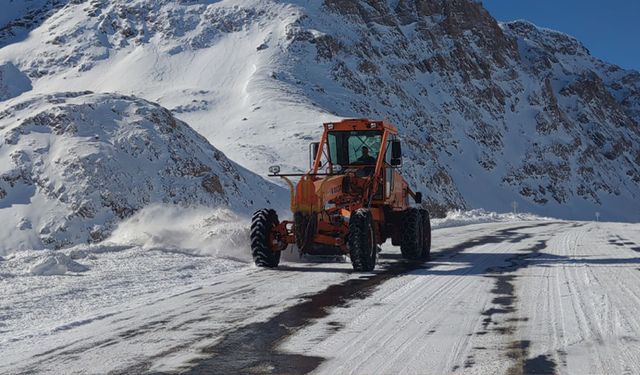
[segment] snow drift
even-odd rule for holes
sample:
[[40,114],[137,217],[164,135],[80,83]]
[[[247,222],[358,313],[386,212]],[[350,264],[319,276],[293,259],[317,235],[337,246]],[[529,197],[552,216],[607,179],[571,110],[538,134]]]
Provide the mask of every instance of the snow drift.
[[250,223],[248,217],[242,217],[227,208],[193,207],[184,207],[161,205],[151,205],[141,210],[130,218],[120,223],[109,238],[101,244],[108,246],[136,246],[146,250],[154,250],[182,252],[187,254],[207,256],[213,256],[243,261],[251,260],[249,249],[249,229]]
[[276,188],[233,163],[186,124],[158,105],[130,96],[81,92],[44,95],[14,102],[0,113],[0,214],[3,225],[0,229],[0,253],[18,249],[58,248],[84,242],[97,242],[107,238],[116,223],[131,216],[142,208],[155,203],[184,206],[227,207],[246,213],[255,206],[271,206],[270,198],[276,194]]
[[44,276],[63,275],[69,272],[79,273],[88,271],[89,268],[75,261],[64,253],[52,252],[47,252],[30,270],[30,274],[37,276]]

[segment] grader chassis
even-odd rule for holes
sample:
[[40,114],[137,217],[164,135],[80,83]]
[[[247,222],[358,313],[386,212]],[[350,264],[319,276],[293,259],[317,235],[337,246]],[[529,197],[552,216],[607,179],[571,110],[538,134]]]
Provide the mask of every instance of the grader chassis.
[[[322,255],[349,255],[355,271],[370,271],[374,269],[379,246],[390,238],[393,245],[400,246],[402,255],[406,260],[425,261],[429,259],[431,240],[430,218],[427,209],[410,207],[409,198],[420,204],[423,194],[411,190],[399,171],[402,164],[401,144],[397,137],[396,127],[384,121],[373,121],[366,119],[350,119],[326,124],[320,142],[310,144],[310,171],[303,174],[280,174],[280,168],[276,166],[270,168],[270,176],[283,178],[291,189],[291,209],[294,221],[279,221],[277,213],[271,209],[262,209],[255,212],[252,218],[250,237],[252,254],[255,264],[260,267],[277,267],[283,250],[292,244],[296,245],[301,254]],[[301,177],[295,187],[291,177]]]

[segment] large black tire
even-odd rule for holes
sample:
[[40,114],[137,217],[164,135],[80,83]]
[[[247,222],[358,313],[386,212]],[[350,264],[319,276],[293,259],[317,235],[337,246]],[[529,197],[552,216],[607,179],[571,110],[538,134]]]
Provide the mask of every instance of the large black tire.
[[316,232],[316,218],[314,213],[313,215],[308,214],[304,214],[300,212],[296,212],[294,215],[294,228],[296,241],[296,245],[300,253],[311,253],[313,246],[313,238]]
[[401,251],[403,258],[410,260],[422,260],[423,238],[423,228],[421,216],[419,210],[415,208],[409,208],[402,213],[401,241]]
[[422,223],[423,241],[423,245],[422,250],[421,259],[426,261],[430,259],[431,243],[431,233],[430,216],[428,211],[422,208],[420,211]]
[[348,245],[350,252],[350,257],[352,264],[354,270],[358,272],[367,272],[372,271],[375,267],[377,252],[377,246],[375,238],[375,234],[374,225],[371,213],[368,209],[358,209],[350,216],[349,226]]
[[252,217],[251,229],[250,234],[252,255],[256,266],[261,267],[273,268],[278,266],[280,259],[281,251],[272,251],[270,242],[271,232],[279,223],[278,217],[275,211],[271,209],[262,209],[255,212]]

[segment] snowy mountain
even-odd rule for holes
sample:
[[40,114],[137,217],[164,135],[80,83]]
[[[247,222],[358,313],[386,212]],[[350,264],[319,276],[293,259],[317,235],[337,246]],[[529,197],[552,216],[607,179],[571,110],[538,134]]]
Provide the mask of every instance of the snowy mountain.
[[77,243],[101,241],[109,235],[117,223],[151,204],[216,207],[224,205],[245,213],[255,206],[271,205],[269,198],[275,196],[274,187],[232,162],[183,122],[175,119],[169,111],[157,105],[138,98],[113,94],[95,94],[88,92],[41,95],[11,102],[0,113],[0,135],[2,142],[0,157],[0,209],[3,224],[0,230],[0,254],[20,249],[58,248]]
[[451,208],[509,211],[514,200],[521,210],[558,218],[591,219],[640,221],[640,74],[596,59],[575,38],[522,21],[499,23],[475,0],[2,0],[0,19],[0,335],[1,373],[385,373],[640,373],[637,272],[640,249],[639,224],[567,221],[527,214],[499,214],[483,210],[450,211],[445,219],[433,218],[432,261],[424,265],[403,261],[400,249],[384,243],[375,273],[353,273],[350,262],[310,262],[289,249],[277,270],[254,268],[249,250],[249,214],[257,208],[274,207],[286,218],[289,193],[263,177],[269,165],[280,164],[283,171],[305,171],[309,143],[319,138],[321,123],[347,117],[387,118],[400,128],[405,152],[403,171],[413,187],[423,191],[435,216]]
[[523,209],[545,215],[569,218],[592,218],[595,211],[612,220],[640,220],[640,74],[597,60],[574,38],[521,21],[500,24],[475,0],[377,0],[271,1],[267,0],[211,1],[35,1],[30,8],[17,11],[0,31],[0,75],[0,107],[10,98],[65,91],[119,92],[159,103],[195,129],[231,159],[261,175],[269,164],[281,164],[284,169],[305,170],[308,143],[318,138],[321,122],[344,117],[388,118],[400,128],[406,145],[404,169],[413,186],[425,192],[429,206],[437,213],[453,207],[509,210],[513,200]]

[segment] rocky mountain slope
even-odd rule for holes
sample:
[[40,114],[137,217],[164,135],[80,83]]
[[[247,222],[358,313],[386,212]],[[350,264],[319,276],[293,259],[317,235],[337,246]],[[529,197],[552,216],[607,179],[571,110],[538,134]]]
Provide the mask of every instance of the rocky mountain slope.
[[274,196],[274,187],[230,161],[186,124],[158,105],[133,97],[116,94],[95,94],[87,92],[38,95],[29,99],[12,101],[0,113],[0,212],[3,224],[0,230],[0,254],[13,250],[28,248],[57,248],[83,242],[97,242],[108,236],[117,223],[151,204],[216,207],[228,206],[240,212],[271,204],[270,198]]
[[[475,0],[328,0],[313,2],[297,0],[148,1],[44,1],[40,17],[31,10],[27,18],[16,18],[0,29],[0,62],[18,84],[1,91],[0,99],[66,90],[110,91],[136,95],[161,104],[192,126],[233,160],[261,174],[269,164],[281,163],[284,168],[305,169],[307,144],[318,135],[320,122],[341,117],[385,117],[398,125],[406,144],[404,170],[414,186],[424,191],[435,212],[454,207],[480,207],[502,211],[509,210],[514,200],[523,209],[546,215],[570,218],[592,218],[596,210],[608,219],[640,221],[640,74],[597,60],[574,38],[524,22],[499,23]],[[22,29],[30,29],[29,37],[15,39]]]
[[[405,139],[411,143],[412,174],[418,184],[426,184],[436,201],[447,205],[478,206],[506,209],[512,200],[532,210],[567,217],[592,217],[594,210],[607,210],[607,215],[638,219],[638,199],[640,176],[640,132],[638,111],[640,75],[597,60],[575,39],[554,31],[541,29],[525,22],[499,24],[475,1],[367,1],[356,2],[324,1],[325,18],[303,17],[293,30],[293,53],[306,56],[315,54],[316,63],[326,64],[325,73],[340,85],[338,89],[317,95],[324,100],[335,96],[351,98],[332,109],[338,113],[375,113],[380,117],[388,117],[403,127]],[[323,85],[320,74],[309,81]],[[308,30],[320,31],[321,35],[315,38]],[[339,27],[340,22],[355,26],[347,28]]]

